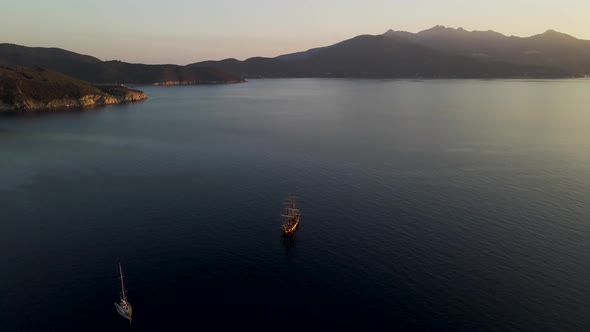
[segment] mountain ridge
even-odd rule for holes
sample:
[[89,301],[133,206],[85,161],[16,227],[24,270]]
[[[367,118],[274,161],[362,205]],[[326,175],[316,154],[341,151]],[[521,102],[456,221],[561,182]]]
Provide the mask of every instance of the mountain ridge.
[[403,38],[409,41],[452,55],[460,55],[474,58],[519,64],[559,68],[569,72],[571,76],[590,75],[590,41],[577,38],[567,34],[550,29],[542,33],[527,37],[507,36],[492,30],[484,31],[468,31],[461,28],[452,28],[440,26],[435,27],[415,33],[403,31],[388,30],[383,35],[389,37]]
[[206,67],[198,68],[168,64],[154,65],[131,63],[115,60],[103,61],[91,56],[81,54],[58,48],[28,47],[14,44],[2,43],[0,47],[0,65],[20,66],[31,68],[43,68],[55,71],[86,81],[94,83],[121,83],[166,85],[177,84],[211,84],[244,82],[239,76],[219,69]]
[[525,78],[547,78],[568,77],[570,74],[564,70],[556,68],[525,64],[515,64],[499,61],[484,61],[459,54],[449,54],[407,39],[403,36],[365,35],[354,37],[329,46],[315,48],[305,51],[282,55],[274,58],[250,58],[242,61],[236,60],[206,61],[192,64],[188,66],[211,66],[240,73],[244,78],[267,77],[357,77],[390,78]]
[[56,48],[33,48],[11,44],[0,44],[0,64],[47,68],[84,80],[96,83],[122,83],[163,85],[227,83],[243,82],[245,78],[335,77],[400,78],[553,78],[582,77],[590,75],[590,42],[550,29],[542,33],[528,37],[507,36],[492,30],[474,31],[437,25],[431,28],[415,33],[390,29],[383,34],[375,35],[364,34],[330,45],[313,48],[304,51],[285,54],[274,57],[253,57],[243,60],[233,58],[197,62],[183,66],[169,64],[151,65],[118,61],[102,61],[94,57]]

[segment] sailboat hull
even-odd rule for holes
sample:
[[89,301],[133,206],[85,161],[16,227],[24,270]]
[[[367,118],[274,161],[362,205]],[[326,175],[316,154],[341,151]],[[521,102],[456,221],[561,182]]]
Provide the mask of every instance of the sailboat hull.
[[124,317],[130,321],[131,321],[132,317],[132,311],[130,306],[127,307],[118,303],[115,303],[116,309],[119,314]]

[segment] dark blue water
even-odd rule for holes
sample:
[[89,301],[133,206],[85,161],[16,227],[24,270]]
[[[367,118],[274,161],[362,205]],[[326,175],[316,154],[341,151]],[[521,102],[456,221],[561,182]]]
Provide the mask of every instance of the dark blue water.
[[[87,111],[0,118],[0,331],[105,331],[282,330],[289,326],[306,330],[353,327],[359,330],[503,331],[586,330],[590,324],[590,81],[490,81],[254,80],[245,84],[222,86],[142,87],[151,98],[145,102]],[[302,212],[301,226],[291,244],[281,240],[281,203],[290,191],[297,194]],[[117,262],[122,261],[135,317],[131,326],[114,311],[119,288]]]

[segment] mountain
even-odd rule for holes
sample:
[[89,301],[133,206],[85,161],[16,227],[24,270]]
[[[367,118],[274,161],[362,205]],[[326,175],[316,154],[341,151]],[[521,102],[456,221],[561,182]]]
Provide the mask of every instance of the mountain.
[[107,85],[94,86],[87,82],[64,75],[56,72],[38,68],[32,69],[21,67],[0,66],[0,111],[26,111],[59,108],[90,106],[113,104],[136,101],[148,98],[142,91],[132,89],[119,85],[115,86]]
[[229,59],[218,61],[208,61],[193,64],[189,67],[214,67],[224,70],[236,72],[247,78],[252,77],[362,77],[385,78],[496,78],[519,77],[562,77],[570,75],[566,70],[541,66],[513,64],[505,62],[484,60],[462,55],[450,55],[446,53],[397,36],[385,35],[362,35],[330,46],[312,49],[308,51],[284,55],[274,58],[251,58],[244,61]]
[[270,58],[254,57],[242,61],[232,58],[219,61],[204,61],[185,66],[132,64],[119,61],[101,61],[93,57],[53,48],[34,48],[8,44],[0,44],[0,64],[47,68],[84,80],[97,83],[176,84],[227,83],[242,82],[243,78],[316,77],[421,78],[553,78],[576,77],[590,75],[590,41],[582,40],[552,30],[530,37],[509,37],[493,31],[473,31],[436,26],[430,29],[417,33],[390,30],[381,35],[361,35],[336,44]]
[[238,75],[215,68],[203,67],[197,68],[193,67],[173,65],[156,65],[134,64],[118,61],[108,61],[104,62],[96,58],[56,48],[27,47],[11,44],[0,44],[0,64],[33,68],[38,67],[57,71],[76,78],[95,83],[124,83],[147,84],[188,84],[233,83],[243,81]]
[[492,31],[468,31],[461,28],[455,29],[442,26],[437,26],[417,33],[389,30],[382,35],[396,39],[401,38],[411,42],[443,52],[450,55],[459,55],[486,61],[498,61],[529,65],[559,68],[568,72],[573,75],[590,75],[590,41],[578,39],[569,35],[551,30],[529,37],[508,36]]
[[325,47],[317,47],[319,48],[315,48],[305,51],[282,55],[275,58],[277,59],[287,61],[294,61],[304,59],[310,56],[315,54],[323,49],[325,49]]
[[195,68],[217,68],[226,71],[236,73],[245,78],[252,78],[261,77],[270,78],[293,77],[301,77],[300,73],[295,70],[295,68],[285,61],[276,58],[255,57],[242,61],[233,58],[217,61],[206,61],[187,65],[188,67]]

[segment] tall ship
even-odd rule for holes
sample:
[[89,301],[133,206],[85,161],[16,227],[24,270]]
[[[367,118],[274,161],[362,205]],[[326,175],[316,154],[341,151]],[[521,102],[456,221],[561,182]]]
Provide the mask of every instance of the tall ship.
[[300,222],[300,212],[298,208],[296,208],[296,197],[293,195],[289,195],[285,202],[285,206],[283,214],[281,215],[284,219],[284,222],[282,226],[283,230],[283,237],[289,237],[293,235],[299,226]]
[[131,305],[128,300],[127,296],[127,292],[125,288],[121,264],[119,262],[120,277],[121,289],[120,298],[118,303],[115,303],[116,309],[119,314],[129,320],[130,324],[132,320],[132,309]]

